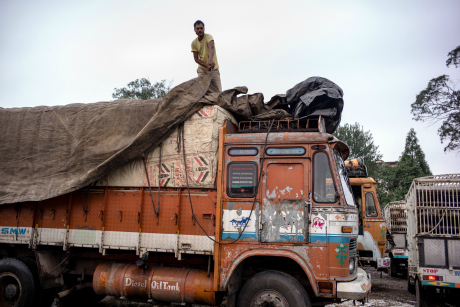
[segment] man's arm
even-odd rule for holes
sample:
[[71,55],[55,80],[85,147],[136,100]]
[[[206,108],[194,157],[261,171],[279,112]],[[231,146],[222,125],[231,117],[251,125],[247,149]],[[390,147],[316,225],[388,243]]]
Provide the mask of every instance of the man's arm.
[[213,60],[215,52],[215,50],[214,41],[212,40],[208,42],[209,54],[209,58],[208,63],[210,67],[214,68],[215,66],[215,64]]
[[198,56],[198,52],[194,51],[192,51],[194,58],[195,62],[200,65],[204,66],[208,69],[212,68],[211,67],[210,65],[200,60]]

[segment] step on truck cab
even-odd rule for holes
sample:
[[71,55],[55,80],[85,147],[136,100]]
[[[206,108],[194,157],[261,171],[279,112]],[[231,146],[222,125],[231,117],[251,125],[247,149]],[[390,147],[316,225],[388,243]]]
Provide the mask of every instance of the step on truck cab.
[[[217,305],[227,296],[227,306],[265,306],[269,304],[296,307],[318,305],[341,299],[359,300],[366,297],[371,286],[367,275],[358,266],[358,211],[354,201],[343,160],[348,154],[347,146],[323,130],[322,118],[280,121],[241,122],[236,127],[229,118],[214,134],[218,146],[210,148],[211,155],[197,154],[200,147],[212,144],[205,140],[199,145],[193,143],[193,132],[186,122],[183,132],[179,130],[144,159],[138,159],[125,167],[107,175],[94,185],[49,200],[0,205],[0,306],[27,306],[38,299],[38,293],[43,290],[52,291],[61,299],[75,290],[87,288],[100,296],[111,295],[127,300],[140,299],[154,303],[160,301]],[[205,123],[199,123],[200,139],[206,138]],[[200,120],[213,110],[207,109],[195,117]],[[182,141],[177,153],[177,140]],[[213,105],[214,112],[221,110]]]
[[423,306],[428,300],[447,303],[456,306],[460,300],[460,174],[449,174],[418,178],[414,179],[406,196],[407,222],[407,238],[409,250],[409,258],[408,287],[411,292],[416,292],[416,306]]
[[386,223],[383,217],[378,196],[376,190],[378,183],[372,178],[368,177],[367,169],[362,160],[361,158],[349,160],[345,162],[354,198],[359,210],[359,226],[358,247],[359,259],[362,264],[368,263],[380,270],[387,270],[390,265],[390,259],[385,256],[385,246],[387,231]]
[[385,252],[391,260],[390,269],[391,276],[396,277],[399,273],[403,277],[407,277],[408,255],[408,244],[406,236],[407,234],[407,210],[405,201],[396,201],[394,202],[389,202],[384,209],[384,215],[388,229],[389,235],[388,239],[386,243],[386,248]]

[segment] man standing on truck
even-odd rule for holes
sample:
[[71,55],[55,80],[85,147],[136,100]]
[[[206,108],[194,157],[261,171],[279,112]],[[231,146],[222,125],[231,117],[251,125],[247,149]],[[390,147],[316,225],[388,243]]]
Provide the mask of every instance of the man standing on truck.
[[214,41],[213,37],[209,34],[205,34],[205,28],[204,24],[201,20],[197,20],[194,24],[194,30],[198,37],[192,41],[191,47],[195,62],[199,65],[197,72],[198,76],[207,75],[212,75],[211,84],[214,88],[220,92],[222,89],[220,76],[219,69]]

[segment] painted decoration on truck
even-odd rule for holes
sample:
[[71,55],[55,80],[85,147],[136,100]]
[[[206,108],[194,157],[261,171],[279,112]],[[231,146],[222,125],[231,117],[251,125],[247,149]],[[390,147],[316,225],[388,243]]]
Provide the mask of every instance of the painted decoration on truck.
[[312,227],[317,229],[321,229],[322,230],[326,222],[321,216],[318,216],[314,218],[313,219]]
[[381,235],[383,240],[385,240],[385,239],[387,228],[385,227],[385,223],[381,223],[379,226],[381,227],[380,235]]
[[347,245],[342,243],[340,245],[336,245],[336,249],[335,250],[336,254],[335,256],[338,260],[341,267],[343,267],[344,264],[346,259],[347,259]]
[[239,219],[233,219],[229,222],[231,222],[233,227],[235,228],[244,227],[251,219],[248,217],[242,217],[242,218],[238,220]]
[[248,208],[252,208],[252,203],[228,202],[227,204],[227,208],[223,210],[222,223],[223,228],[221,236],[222,240],[236,240],[239,236],[241,240],[258,241],[259,239],[258,231],[259,227],[259,204],[256,202],[251,216],[251,210],[242,210],[243,205]]

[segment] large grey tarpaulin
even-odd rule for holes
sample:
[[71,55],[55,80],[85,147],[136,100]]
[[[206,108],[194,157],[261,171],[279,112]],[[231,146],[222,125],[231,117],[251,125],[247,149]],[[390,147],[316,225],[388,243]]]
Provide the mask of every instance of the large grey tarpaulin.
[[247,87],[239,87],[218,93],[208,91],[210,81],[206,75],[183,83],[175,87],[162,100],[119,100],[111,102],[100,102],[88,104],[72,104],[64,106],[24,108],[0,109],[0,204],[28,201],[39,201],[74,191],[93,183],[104,175],[114,170],[155,147],[164,139],[181,123],[207,104],[218,105],[230,111],[237,120],[255,120],[292,118],[292,113],[281,108],[286,102],[286,95],[279,95],[272,98],[268,104],[264,104],[264,98],[262,94],[247,95]]

